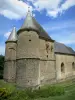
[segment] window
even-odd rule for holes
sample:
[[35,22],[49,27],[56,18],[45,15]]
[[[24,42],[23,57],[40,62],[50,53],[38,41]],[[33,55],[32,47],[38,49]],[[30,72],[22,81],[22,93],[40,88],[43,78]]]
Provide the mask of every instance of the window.
[[75,70],[75,63],[73,61],[72,65],[72,69]]
[[48,59],[48,54],[47,57]]
[[65,71],[64,67],[64,63],[61,63],[61,72],[64,73]]
[[31,41],[31,39],[28,40]]

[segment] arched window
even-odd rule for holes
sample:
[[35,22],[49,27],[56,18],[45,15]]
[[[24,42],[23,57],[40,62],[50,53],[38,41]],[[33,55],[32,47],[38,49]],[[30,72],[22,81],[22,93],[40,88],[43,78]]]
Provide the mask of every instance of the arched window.
[[61,72],[64,73],[65,72],[64,63],[61,63]]
[[73,61],[72,65],[72,69],[75,70],[75,63]]

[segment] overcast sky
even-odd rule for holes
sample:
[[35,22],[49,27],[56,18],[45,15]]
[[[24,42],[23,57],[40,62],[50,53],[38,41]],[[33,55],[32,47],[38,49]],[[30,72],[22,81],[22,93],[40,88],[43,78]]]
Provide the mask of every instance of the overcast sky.
[[29,6],[32,13],[32,14],[35,18],[42,26],[48,33],[52,38],[53,39],[57,41],[65,44],[66,45],[72,47],[75,51],[75,0],[0,0],[0,54],[4,54],[5,52],[5,42],[7,39],[11,31],[14,26],[16,27],[16,30],[18,30],[21,26],[22,25],[28,10],[28,6]]

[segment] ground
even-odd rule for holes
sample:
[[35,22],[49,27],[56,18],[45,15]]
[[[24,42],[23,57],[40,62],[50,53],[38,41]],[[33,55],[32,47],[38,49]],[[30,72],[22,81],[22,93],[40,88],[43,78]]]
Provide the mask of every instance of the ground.
[[47,98],[34,99],[37,100],[75,100],[75,82],[73,81],[68,81],[60,84],[61,86],[62,84],[65,88],[66,93],[64,95],[60,96],[55,96]]
[[[9,99],[9,100],[19,100],[19,98],[20,98],[20,100],[75,100],[75,80],[66,81],[66,82],[58,83],[58,84],[56,84],[57,86],[63,86],[65,90],[65,94],[64,95],[60,95],[60,96],[51,96],[47,98],[43,98],[43,97],[42,98],[36,98],[36,99],[35,98],[34,99],[23,99],[23,98],[22,99],[19,97],[18,99]],[[15,86],[15,84],[13,85],[9,83],[7,83],[2,80],[0,80],[0,88],[7,88],[9,91],[14,91],[15,90],[15,87],[14,86]],[[23,95],[25,96],[25,94],[22,94],[22,97],[23,97]],[[4,99],[4,100],[8,100],[8,99]],[[2,100],[3,100],[3,99]]]

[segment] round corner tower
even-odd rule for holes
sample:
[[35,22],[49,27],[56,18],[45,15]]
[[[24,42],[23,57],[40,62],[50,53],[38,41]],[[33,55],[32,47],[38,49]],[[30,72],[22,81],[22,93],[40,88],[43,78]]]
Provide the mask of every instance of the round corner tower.
[[24,23],[19,31],[17,32],[18,36],[17,47],[17,76],[16,80],[17,78],[16,82],[18,86],[25,87],[34,87],[39,85],[39,63],[40,65],[39,61],[40,63],[39,56],[39,41],[40,43],[39,39],[38,30],[34,22],[35,22],[33,18],[34,17],[32,17],[30,12],[28,12]]
[[17,39],[16,28],[14,27],[10,35],[9,36],[8,40],[6,42],[5,57],[5,61],[4,72],[4,80],[10,82],[15,82],[16,74],[16,51]]

